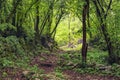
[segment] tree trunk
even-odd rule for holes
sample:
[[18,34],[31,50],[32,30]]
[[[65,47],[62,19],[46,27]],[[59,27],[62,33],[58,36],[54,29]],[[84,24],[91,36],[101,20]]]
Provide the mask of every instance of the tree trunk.
[[71,44],[71,33],[70,35],[71,31],[70,33],[71,30],[70,29],[71,25],[70,27],[71,20],[70,16],[71,17],[69,13],[68,18],[68,27],[69,31],[68,38],[69,39],[68,46]]
[[37,6],[36,9],[36,14],[35,25],[34,30],[35,28],[35,44],[37,44],[39,39],[39,20],[40,22],[39,15],[39,6]]
[[20,3],[22,0],[16,0],[18,1],[14,0],[13,2],[14,4],[13,8],[9,15],[7,16],[6,21],[6,22],[10,23],[9,22],[13,16],[14,13],[16,13],[17,8]]
[[54,32],[55,32],[60,21],[64,13],[63,12],[61,8],[61,11],[57,20],[55,24],[55,26],[50,34],[52,36]]
[[[86,3],[83,8],[82,18],[83,30],[83,39],[82,52],[82,66],[85,67],[86,66],[86,62],[87,52],[87,45],[88,47],[86,40],[86,21],[87,15],[88,5]],[[87,1],[89,0],[85,0]]]
[[[113,51],[113,44],[110,38],[109,34],[107,30],[107,27],[105,21],[106,23],[106,17],[107,19],[108,12],[111,6],[112,2],[112,0],[110,0],[109,4],[106,10],[106,13],[103,7],[101,6],[99,1],[93,1],[94,5],[95,5],[98,18],[100,21],[100,26],[104,36],[106,44],[107,44],[107,47],[109,55],[109,59],[108,60],[110,64],[111,64],[116,62],[116,57],[114,52]],[[98,5],[97,6],[97,4],[98,4]]]
[[[12,21],[12,25],[16,26],[15,22],[16,24],[16,12],[13,13]],[[15,0],[13,3],[14,7],[15,5]]]

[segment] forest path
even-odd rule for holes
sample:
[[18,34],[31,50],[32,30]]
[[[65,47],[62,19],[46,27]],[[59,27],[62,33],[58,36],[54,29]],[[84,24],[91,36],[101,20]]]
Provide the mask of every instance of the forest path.
[[57,65],[58,57],[54,54],[49,54],[51,53],[47,54],[49,53],[45,54],[47,53],[42,53],[39,55],[34,57],[31,62],[31,65],[37,65],[39,68],[44,70],[44,73],[49,74],[47,73],[53,72],[55,68]]
[[[58,63],[57,65],[58,61],[60,61],[60,57],[59,54],[64,54],[67,52],[63,51],[56,51],[58,52],[46,54],[42,53],[38,56],[37,56],[33,59],[31,63],[33,64],[31,65],[33,65],[37,64],[40,69],[43,69],[45,74],[50,75],[52,75],[50,74],[56,75],[54,74],[57,67],[59,67]],[[81,74],[72,70],[64,70],[66,71],[62,71],[62,75],[66,78],[63,79],[53,78],[50,79],[46,78],[43,80],[120,80],[120,78],[117,78],[113,76],[103,76],[95,75],[85,74]],[[43,58],[45,58],[40,60],[41,56]]]
[[[64,54],[68,53],[68,52],[60,50],[61,51],[58,51],[50,53],[41,53],[38,55],[34,56],[28,64],[30,64],[31,67],[36,65],[40,70],[44,70],[43,73],[36,73],[28,70],[24,70],[20,68],[6,68],[1,71],[0,72],[0,80],[120,80],[120,77],[108,76],[92,75],[85,73],[87,74],[81,74],[77,72],[76,72],[73,70],[65,70],[63,71],[59,70],[59,67],[62,65],[58,64],[61,58],[59,54]],[[6,77],[2,78],[1,75],[2,71],[3,72],[7,72],[7,75],[4,73],[4,76]],[[40,77],[38,78],[32,78],[34,77]]]

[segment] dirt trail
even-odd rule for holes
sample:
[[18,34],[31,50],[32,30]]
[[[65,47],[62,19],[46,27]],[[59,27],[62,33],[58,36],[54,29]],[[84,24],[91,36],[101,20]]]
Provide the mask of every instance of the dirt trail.
[[[59,60],[59,56],[57,56],[54,54],[44,54],[43,52],[43,54],[34,58],[32,62],[34,64],[38,64],[40,69],[43,69],[44,70],[46,74],[48,74],[55,71],[53,70],[58,66],[57,63]],[[67,77],[67,79],[65,80],[120,80],[120,78],[119,78],[112,76],[102,76],[96,75],[82,74],[76,72],[72,70],[65,70],[67,71],[63,71],[63,75],[66,75]],[[41,55],[44,59],[45,57],[45,60],[44,61],[40,60]],[[63,50],[62,52],[64,53]]]
[[120,80],[120,78],[112,76],[103,76],[95,75],[85,74],[81,74],[71,70],[67,70],[63,72],[70,77],[68,77],[68,80]]
[[[49,54],[44,53],[40,54],[40,55],[33,58],[31,62],[31,65],[36,65],[37,64],[40,69],[43,69],[46,74],[47,74],[54,71],[55,67],[57,67],[57,65],[58,57],[54,54]],[[41,58],[42,58],[42,59],[41,60]]]
[[[36,56],[32,59],[31,60],[30,65],[32,66],[37,65],[39,68],[44,70],[44,74],[47,74],[48,75],[54,72],[55,72],[55,68],[59,66],[57,63],[59,60],[60,59],[58,54],[57,55],[54,53],[55,54],[51,53],[52,54],[48,53],[47,54],[45,53],[41,53],[40,55]],[[66,77],[66,78],[65,80],[120,80],[120,78],[119,78],[112,76],[102,76],[96,75],[82,74],[76,72],[72,70],[65,70],[67,71],[63,71],[63,75],[67,76]],[[30,79],[25,78],[25,76],[23,74],[22,70],[15,69],[17,70],[14,71],[14,69],[9,68],[4,70],[7,70],[9,74],[8,73],[9,77],[8,78],[4,78],[0,79],[1,80],[32,80]],[[43,80],[62,80],[64,79],[49,79],[45,77]],[[12,75],[14,74],[10,72],[14,72],[16,71],[16,74]],[[41,79],[37,79],[35,80],[39,80]],[[58,53],[60,52],[56,52]]]

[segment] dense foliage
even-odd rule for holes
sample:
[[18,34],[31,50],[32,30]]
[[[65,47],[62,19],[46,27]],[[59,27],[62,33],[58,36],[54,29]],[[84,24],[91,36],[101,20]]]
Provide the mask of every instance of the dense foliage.
[[[27,60],[26,63],[29,61],[29,58],[42,53],[42,51],[47,53],[47,51],[54,52],[58,49],[69,50],[80,50],[76,53],[70,54],[63,54],[62,57],[67,61],[63,61],[66,62],[60,65],[70,66],[69,65],[65,65],[71,61],[70,65],[71,64],[75,63],[73,67],[78,67],[74,70],[82,71],[80,66],[84,67],[86,69],[85,67],[89,67],[88,65],[93,65],[95,62],[95,66],[98,64],[102,64],[107,65],[109,64],[115,66],[120,64],[120,12],[120,1],[118,0],[0,0],[0,68],[17,66],[18,68],[19,63],[19,59]],[[120,73],[118,73],[114,75],[118,76]],[[97,52],[93,55],[94,51],[96,51]],[[73,60],[69,59],[71,58],[75,58]],[[17,63],[15,60],[18,60],[18,65]],[[97,51],[95,50],[101,51],[101,53]],[[95,68],[97,72],[97,70],[99,68]],[[92,68],[90,66],[90,69],[94,69]]]

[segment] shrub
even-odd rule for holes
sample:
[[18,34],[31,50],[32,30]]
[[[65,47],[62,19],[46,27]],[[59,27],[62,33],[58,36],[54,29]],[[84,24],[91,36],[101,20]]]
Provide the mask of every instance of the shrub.
[[16,35],[16,31],[17,31],[16,27],[8,23],[2,23],[4,24],[0,24],[0,32],[1,36],[5,37],[13,35]]
[[15,60],[24,56],[25,55],[25,51],[20,43],[18,38],[15,36],[11,36],[7,37],[6,38],[4,37],[0,37],[0,58],[2,61],[0,63],[2,65],[6,65],[6,61],[4,60],[10,61],[14,59]]

